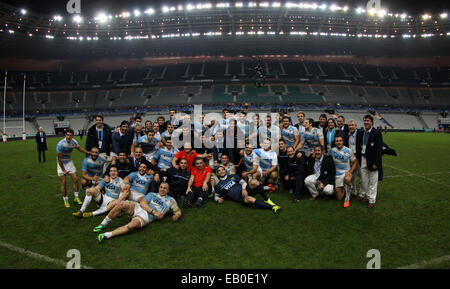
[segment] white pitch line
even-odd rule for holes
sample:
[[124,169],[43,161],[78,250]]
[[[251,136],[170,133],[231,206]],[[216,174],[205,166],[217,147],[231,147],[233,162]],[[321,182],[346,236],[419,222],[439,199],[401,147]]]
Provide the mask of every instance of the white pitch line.
[[422,269],[430,265],[436,265],[445,261],[449,261],[450,259],[450,255],[445,255],[447,256],[444,256],[426,261],[420,262],[422,263],[413,264],[405,266],[399,267],[396,269]]
[[413,174],[397,175],[390,175],[383,177],[386,178],[393,178],[402,177],[417,176],[421,177],[424,176],[433,175],[437,175],[450,174],[450,170],[449,172],[439,172],[433,173],[417,174]]
[[[34,259],[43,261],[57,265],[59,265],[65,268],[66,268],[67,264],[67,262],[63,260],[59,259],[56,259],[27,250],[2,241],[0,241],[0,246],[27,256]],[[83,269],[94,269],[92,268],[87,266],[81,265],[80,267]]]
[[450,187],[450,185],[428,178],[423,175],[417,174],[413,172],[406,170],[402,169],[389,165],[384,165],[384,166],[392,168],[403,172],[409,175],[414,176],[420,177],[424,179],[425,180],[438,184],[443,186]]

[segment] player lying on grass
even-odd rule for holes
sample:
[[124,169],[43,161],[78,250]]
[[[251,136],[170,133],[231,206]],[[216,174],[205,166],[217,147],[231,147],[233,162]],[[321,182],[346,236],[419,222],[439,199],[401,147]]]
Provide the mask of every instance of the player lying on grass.
[[104,242],[105,239],[107,239],[125,234],[132,231],[143,227],[154,221],[162,219],[166,213],[170,210],[173,212],[173,221],[177,221],[181,216],[181,211],[179,208],[175,199],[167,195],[169,188],[169,184],[163,181],[160,185],[158,194],[154,193],[148,193],[145,197],[141,197],[138,202],[127,201],[123,201],[117,204],[107,215],[100,225],[94,228],[94,232],[97,232],[105,228],[112,220],[119,216],[122,212],[128,214],[132,219],[127,225],[117,228],[111,232],[102,233],[97,236],[97,240],[99,244]]
[[[99,215],[111,210],[114,206],[127,198],[130,192],[129,190],[130,188],[128,184],[125,184],[122,178],[118,177],[118,170],[116,166],[111,166],[109,170],[109,182],[106,182],[103,178],[97,186],[86,189],[86,194],[80,211],[71,214],[76,217],[88,218],[90,217]],[[99,208],[92,212],[85,212],[93,198]],[[100,193],[103,188],[105,190],[105,194]]]
[[[249,206],[254,205],[258,208],[267,209],[272,209],[275,214],[281,209],[281,207],[271,202],[270,203],[258,200],[247,192],[247,183],[238,176],[236,175],[228,175],[224,167],[220,165],[217,170],[217,174],[219,181],[215,187],[215,193],[214,200],[220,204],[224,202],[224,198],[226,197]],[[259,182],[256,180],[252,180],[254,184],[258,183],[254,188],[258,186]],[[263,193],[265,191],[261,188]]]

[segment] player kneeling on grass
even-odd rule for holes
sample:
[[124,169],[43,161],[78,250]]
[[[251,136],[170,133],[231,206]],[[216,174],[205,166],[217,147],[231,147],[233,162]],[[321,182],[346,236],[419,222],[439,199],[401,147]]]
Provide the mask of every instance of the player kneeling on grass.
[[117,217],[123,212],[131,216],[132,220],[127,225],[119,227],[111,232],[102,233],[97,236],[98,243],[102,243],[106,239],[118,236],[143,227],[156,220],[160,220],[170,209],[173,213],[172,221],[177,221],[181,216],[181,211],[179,208],[175,199],[167,195],[169,191],[169,184],[163,181],[160,185],[158,194],[154,193],[148,193],[145,197],[141,197],[138,202],[127,201],[123,201],[119,203],[112,209],[99,226],[95,227],[93,231],[98,232],[107,226],[111,221],[113,219]]
[[[110,210],[116,205],[127,198],[129,194],[129,185],[124,183],[123,179],[118,176],[118,169],[113,164],[109,170],[109,182],[106,182],[104,178],[97,186],[86,189],[86,194],[80,211],[71,214],[76,217],[83,218],[88,218],[102,214]],[[98,209],[92,212],[85,212],[85,211],[93,198],[97,204]],[[100,193],[103,188],[105,190],[105,194]]]
[[82,171],[81,169],[82,177],[81,182],[82,186],[85,191],[90,187],[95,186],[100,182],[103,172],[103,168],[105,163],[111,158],[105,159],[99,155],[99,149],[96,147],[92,147],[90,152],[90,156],[85,158],[82,163]]
[[[215,193],[214,200],[220,204],[224,202],[224,198],[227,197],[237,202],[245,204],[249,206],[254,205],[259,208],[266,209],[272,209],[275,214],[282,208],[270,201],[270,203],[259,200],[249,194],[246,189],[247,187],[247,183],[236,175],[228,175],[224,167],[220,165],[217,170],[217,174],[219,181],[215,187]],[[257,180],[251,180],[254,182],[259,183]],[[261,188],[263,192],[265,191]]]
[[355,156],[352,150],[344,145],[343,137],[339,135],[335,137],[335,142],[336,146],[330,149],[329,155],[333,158],[336,170],[335,185],[336,196],[339,201],[343,199],[345,191],[345,196],[344,207],[349,207],[349,203],[350,199],[353,173],[357,167],[357,161]]

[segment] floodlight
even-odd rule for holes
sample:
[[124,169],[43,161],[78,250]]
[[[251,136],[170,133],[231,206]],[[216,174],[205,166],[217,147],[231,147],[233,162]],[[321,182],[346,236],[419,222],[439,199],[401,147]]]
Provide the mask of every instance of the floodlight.
[[80,23],[84,20],[83,19],[80,15],[76,15],[73,17],[73,21],[76,23]]

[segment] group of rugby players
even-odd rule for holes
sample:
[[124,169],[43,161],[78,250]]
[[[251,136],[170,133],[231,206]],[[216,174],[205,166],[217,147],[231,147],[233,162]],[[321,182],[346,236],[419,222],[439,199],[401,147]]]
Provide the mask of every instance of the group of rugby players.
[[[246,205],[278,212],[281,208],[268,197],[281,186],[292,195],[293,203],[299,203],[302,193],[310,193],[310,200],[314,200],[321,195],[335,195],[338,200],[344,200],[343,207],[348,207],[351,194],[368,203],[369,208],[375,205],[379,170],[381,166],[381,135],[373,126],[373,118],[369,115],[364,116],[364,129],[358,130],[356,120],[350,120],[347,125],[343,116],[328,119],[323,113],[318,122],[306,117],[304,112],[297,112],[298,123],[294,125],[289,114],[278,113],[278,125],[274,125],[270,113],[261,119],[259,114],[254,114],[251,120],[247,119],[248,110],[232,114],[224,108],[221,119],[212,118],[205,121],[204,115],[191,124],[190,114],[180,118],[175,110],[170,110],[169,121],[160,115],[154,124],[148,119],[143,125],[141,117],[136,117],[132,122],[124,121],[115,129],[104,123],[101,115],[95,116],[96,123],[88,130],[86,148],[82,148],[73,138],[75,132],[71,129],[66,130],[65,137],[57,145],[57,171],[61,181],[61,189],[65,207],[70,207],[66,191],[66,175],[72,176],[75,202],[82,207],[72,215],[81,219],[108,213],[101,224],[94,228],[94,232],[100,232],[115,218],[122,213],[132,216],[129,223],[110,232],[100,233],[97,238],[99,244],[105,240],[145,226],[151,222],[162,218],[169,211],[173,211],[173,220],[177,221],[182,215],[177,202],[179,198],[185,208],[200,207],[210,198],[222,204],[227,198]],[[78,177],[71,156],[74,148],[88,155],[82,162],[81,183],[85,192],[85,199],[81,201],[78,195]],[[97,210],[90,212],[86,211],[93,199],[97,205]],[[360,176],[361,185],[358,194],[356,190],[356,175]]]

